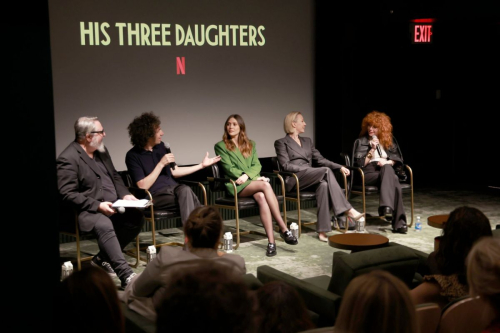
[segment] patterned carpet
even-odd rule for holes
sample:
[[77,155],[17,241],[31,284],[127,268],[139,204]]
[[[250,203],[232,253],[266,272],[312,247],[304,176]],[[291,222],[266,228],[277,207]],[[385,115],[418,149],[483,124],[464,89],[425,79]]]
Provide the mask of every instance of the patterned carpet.
[[[390,224],[373,215],[377,215],[378,201],[378,196],[368,196],[366,204],[367,213],[366,232],[387,236],[390,242],[396,242],[429,253],[433,250],[434,237],[439,236],[443,230],[432,227],[427,224],[427,218],[432,215],[448,214],[455,208],[465,205],[478,208],[489,218],[493,230],[500,221],[500,190],[490,189],[481,192],[473,191],[439,190],[433,189],[416,189],[414,195],[414,216],[420,215],[423,227],[421,231],[417,231],[413,228],[406,234],[400,234],[392,233]],[[288,245],[282,241],[277,241],[277,255],[269,258],[264,255],[267,244],[267,237],[253,234],[242,236],[240,247],[234,252],[244,257],[248,273],[256,274],[256,269],[261,265],[268,265],[301,279],[321,275],[331,275],[332,256],[335,251],[345,251],[331,247],[327,244],[318,240],[314,224],[303,228],[299,244],[294,246]],[[167,229],[158,231],[157,242],[162,242],[166,240],[183,242],[182,229]],[[240,219],[241,229],[264,232],[258,216],[253,216]],[[61,259],[75,257],[75,243],[65,243],[60,245],[60,253]],[[97,246],[94,240],[85,240],[82,245],[82,251],[96,254]],[[302,219],[304,221],[316,221],[316,208],[311,208],[302,211]],[[352,195],[350,202],[358,211],[362,211],[362,204],[361,197]],[[404,199],[405,209],[410,223],[410,196],[405,194]],[[287,211],[288,223],[297,222],[297,211]],[[141,236],[141,244],[148,244],[151,238],[151,232],[143,232]],[[132,269],[139,274],[145,267],[146,263],[141,261],[140,266]],[[229,220],[224,222],[228,226],[234,226],[235,220]],[[135,263],[134,258],[126,256],[130,263]],[[340,232],[333,231],[327,235],[333,235]],[[279,239],[279,234],[275,232],[275,238]],[[118,286],[120,280],[116,280]]]

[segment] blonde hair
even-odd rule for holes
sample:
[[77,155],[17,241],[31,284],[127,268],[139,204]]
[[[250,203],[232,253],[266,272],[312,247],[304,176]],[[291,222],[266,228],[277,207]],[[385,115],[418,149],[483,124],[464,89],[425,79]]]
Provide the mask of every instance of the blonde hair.
[[467,277],[470,293],[475,296],[478,295],[488,300],[497,310],[500,309],[500,240],[491,236],[486,236],[479,239],[472,248],[467,257]]
[[296,112],[291,112],[288,114],[286,116],[284,120],[284,130],[286,134],[292,134],[296,131],[295,130],[293,126],[292,123],[296,121],[297,116],[302,114],[300,112],[294,111]]
[[350,282],[343,296],[338,316],[336,322],[334,332],[365,333],[373,332],[382,333],[386,332],[395,333],[403,332],[414,333],[418,332],[416,313],[416,309],[411,299],[408,287],[399,279],[386,271],[380,270],[374,270],[369,273],[358,276]]

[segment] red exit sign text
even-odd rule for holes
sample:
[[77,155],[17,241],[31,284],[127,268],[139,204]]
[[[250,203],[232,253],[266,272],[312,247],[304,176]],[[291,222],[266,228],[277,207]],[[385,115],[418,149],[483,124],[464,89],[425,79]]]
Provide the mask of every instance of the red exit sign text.
[[433,25],[431,24],[419,23],[413,23],[411,24],[410,25],[410,30],[412,42],[414,44],[427,44],[432,43],[433,39]]

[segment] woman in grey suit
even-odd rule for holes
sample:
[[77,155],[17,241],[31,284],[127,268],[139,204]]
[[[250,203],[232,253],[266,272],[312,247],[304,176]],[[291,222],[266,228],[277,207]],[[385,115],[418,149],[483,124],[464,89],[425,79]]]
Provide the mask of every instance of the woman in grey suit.
[[[284,171],[295,173],[299,180],[300,191],[307,188],[314,188],[316,192],[317,206],[317,222],[316,226],[318,234],[318,238],[322,241],[327,241],[326,233],[331,231],[331,222],[330,209],[337,216],[346,213],[346,223],[348,220],[359,221],[364,221],[364,214],[361,214],[352,207],[345,197],[342,190],[338,184],[332,170],[340,169],[344,174],[349,175],[349,170],[342,166],[326,159],[320,153],[314,146],[312,140],[306,137],[298,136],[305,131],[306,124],[303,117],[300,112],[291,112],[285,117],[284,124],[284,130],[287,135],[283,138],[275,141],[275,148],[278,160],[280,165]],[[291,191],[296,185],[293,177],[287,177],[286,182],[286,190]],[[313,161],[320,167],[312,167]]]

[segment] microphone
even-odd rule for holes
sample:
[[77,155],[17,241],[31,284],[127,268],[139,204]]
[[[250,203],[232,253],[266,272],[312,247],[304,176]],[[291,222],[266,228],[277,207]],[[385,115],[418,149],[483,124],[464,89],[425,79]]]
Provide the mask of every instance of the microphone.
[[122,214],[125,213],[125,207],[121,206],[122,207],[117,207],[116,209],[118,213]]
[[[378,143],[376,147],[378,153],[381,158],[382,156],[382,152],[380,147]],[[372,140],[377,139],[377,137],[378,136],[374,135],[372,136]]]
[[[165,146],[167,153],[167,154],[171,153],[170,146],[168,142],[166,144],[165,142]],[[176,165],[175,161],[173,162],[171,162],[169,163],[172,170],[174,170]]]

